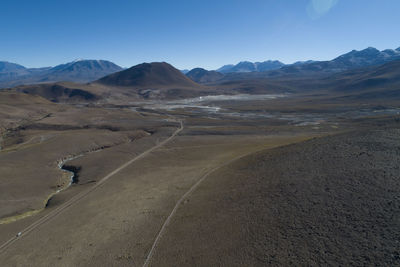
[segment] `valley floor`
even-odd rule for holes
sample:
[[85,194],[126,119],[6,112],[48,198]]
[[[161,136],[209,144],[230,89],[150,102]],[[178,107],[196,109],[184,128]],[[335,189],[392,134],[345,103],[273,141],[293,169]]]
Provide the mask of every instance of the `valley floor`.
[[[115,265],[124,266],[141,265],[144,261],[151,246],[159,230],[181,196],[206,173],[215,168],[236,157],[266,148],[299,141],[309,137],[301,135],[284,137],[250,136],[219,137],[204,135],[200,137],[190,137],[180,136],[156,151],[134,163],[115,175],[108,182],[91,193],[70,208],[42,225],[10,246],[1,256],[2,262],[11,265],[32,265],[37,266],[52,263],[62,266]],[[60,193],[60,197],[55,198],[52,206],[43,213],[11,224],[1,225],[0,232],[3,242],[22,229],[57,207],[57,203],[62,203],[62,197]],[[80,177],[83,182],[86,177],[83,173]]]
[[[398,245],[399,235],[399,149],[400,128],[398,116],[378,116],[366,118],[332,118],[304,123],[304,115],[300,121],[264,116],[244,117],[221,114],[202,113],[195,109],[151,110],[147,108],[54,106],[50,105],[32,120],[12,122],[14,127],[5,133],[0,158],[2,201],[0,208],[0,218],[4,219],[35,210],[39,212],[0,224],[0,262],[5,266],[228,266],[371,264],[399,265]],[[76,183],[56,194],[44,205],[43,201],[65,181],[57,165],[57,159],[83,154],[67,163],[79,170]],[[246,107],[236,105],[232,109],[251,109],[254,105],[248,103]]]

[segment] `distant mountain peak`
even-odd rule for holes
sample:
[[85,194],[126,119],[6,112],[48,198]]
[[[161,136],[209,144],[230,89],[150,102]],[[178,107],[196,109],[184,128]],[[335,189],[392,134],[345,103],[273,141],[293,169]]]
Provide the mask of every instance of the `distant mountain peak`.
[[373,47],[366,47],[368,48],[364,49],[364,51],[378,51],[379,53],[379,50]]
[[117,64],[110,62],[112,61],[97,59],[76,59],[76,60],[63,64],[60,65],[64,65],[80,63],[110,63],[115,65]]
[[184,69],[180,70],[183,74],[186,74],[191,70],[187,69]]
[[381,52],[377,49],[373,47],[369,47],[362,50],[353,50],[349,52],[339,56],[333,60],[340,59],[351,57],[363,57],[367,55],[375,55],[380,53]]
[[260,72],[278,69],[285,65],[281,62],[277,60],[269,60],[262,62],[258,62],[242,61],[235,65],[229,64],[231,65],[225,65],[217,70],[217,71],[222,73],[253,72]]
[[298,65],[309,64],[317,61],[311,60],[307,60],[303,61],[297,61],[290,65]]
[[0,72],[4,72],[20,70],[25,70],[27,69],[23,66],[15,63],[13,63],[6,61],[0,61]]
[[190,78],[192,80],[198,83],[208,83],[217,81],[223,78],[224,76],[225,75],[221,73],[216,71],[209,71],[202,68],[194,68],[185,75]]
[[226,65],[225,65],[216,70],[217,71],[222,73],[226,72],[226,71],[231,69],[231,68],[235,66],[232,64],[228,64]]
[[206,72],[207,70],[203,68],[197,67],[198,68],[194,68],[188,72]]
[[255,64],[249,61],[241,61],[237,64]]
[[74,61],[56,66],[49,70],[49,74],[46,76],[44,81],[72,81],[87,82],[95,80],[105,76],[122,70],[121,67],[109,61],[103,60],[87,60],[81,59],[79,60],[74,60]]
[[100,78],[115,72],[122,71],[121,67],[109,61],[103,60],[89,60],[80,59],[67,63],[58,65],[54,67],[40,68],[31,68],[29,69],[14,63],[4,62],[0,62],[0,88],[20,85],[25,84],[30,84],[46,82],[71,81],[72,82],[89,82]]

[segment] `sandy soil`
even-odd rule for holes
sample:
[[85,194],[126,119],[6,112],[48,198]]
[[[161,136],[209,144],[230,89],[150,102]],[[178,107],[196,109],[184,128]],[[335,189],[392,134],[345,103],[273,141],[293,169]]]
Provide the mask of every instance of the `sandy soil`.
[[251,155],[222,168],[206,179],[178,210],[156,249],[151,262],[150,266],[262,266],[313,265],[396,266],[400,264],[399,246],[400,232],[400,172],[399,168],[400,156],[400,130],[396,128],[355,132],[317,139]]
[[[51,263],[61,266],[86,266],[90,265],[125,266],[138,266],[142,264],[161,226],[173,208],[177,200],[207,171],[239,155],[259,150],[263,148],[300,140],[307,137],[301,136],[284,137],[277,143],[276,137],[252,136],[218,137],[213,136],[189,137],[179,137],[162,149],[156,151],[125,169],[119,173],[103,186],[99,188],[71,208],[16,242],[0,256],[3,262],[10,265],[32,265],[36,266]],[[36,219],[46,214],[46,210],[43,214],[0,227],[0,236],[5,240]],[[58,202],[54,202],[47,212],[56,207]],[[86,179],[82,173],[82,179]]]
[[[59,190],[66,188],[70,182],[70,174],[60,170],[58,165],[62,160],[77,156],[84,156],[103,149],[109,152],[111,148],[126,144],[130,153],[138,153],[146,147],[168,136],[178,124],[174,122],[166,121],[166,117],[152,114],[144,116],[130,109],[113,109],[82,106],[54,104],[42,98],[21,94],[7,92],[1,92],[0,108],[0,224],[12,221],[21,217],[33,214],[44,208],[49,198]],[[114,159],[109,159],[106,163],[119,162]],[[92,176],[89,181],[94,182],[98,178]],[[122,161],[125,157],[119,155],[116,157]],[[108,164],[101,164],[106,168]]]

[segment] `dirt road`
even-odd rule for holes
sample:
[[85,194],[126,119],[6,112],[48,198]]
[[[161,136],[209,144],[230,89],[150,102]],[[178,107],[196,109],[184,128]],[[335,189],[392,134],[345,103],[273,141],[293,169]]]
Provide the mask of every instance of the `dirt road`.
[[229,160],[217,166],[209,171],[205,174],[179,199],[171,212],[165,221],[156,237],[143,265],[143,267],[145,267],[149,266],[150,262],[159,242],[171,221],[171,220],[177,211],[179,207],[190,195],[206,178],[212,174],[217,170],[225,166],[226,166],[235,161],[250,154],[256,153],[253,150],[252,152],[244,154]]
[[15,242],[28,234],[39,226],[55,217],[71,206],[75,204],[104,183],[113,176],[134,162],[142,158],[164,145],[170,141],[184,129],[183,122],[179,120],[180,126],[171,136],[139,155],[133,158],[116,169],[104,177],[92,187],[86,190],[75,196],[54,210],[33,223],[19,232],[15,236],[4,243],[0,247],[0,254],[6,250],[10,246]]

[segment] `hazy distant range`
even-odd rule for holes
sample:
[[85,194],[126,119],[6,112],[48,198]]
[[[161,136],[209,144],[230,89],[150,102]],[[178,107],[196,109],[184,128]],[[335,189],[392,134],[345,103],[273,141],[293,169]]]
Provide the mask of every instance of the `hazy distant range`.
[[[388,49],[380,51],[372,47],[360,51],[354,50],[339,56],[329,61],[307,61],[297,62],[293,64],[285,64],[276,60],[269,60],[261,62],[256,62],[242,61],[235,65],[233,64],[225,65],[218,69],[213,71],[197,68],[190,70],[182,70],[189,78],[198,83],[204,83],[215,82],[224,79],[235,79],[246,78],[246,75],[257,75],[257,77],[266,77],[284,75],[303,75],[319,73],[334,73],[347,70],[377,65],[396,60],[400,60],[400,47],[396,49]],[[118,72],[123,70],[123,68],[110,61],[102,60],[77,60],[72,62],[58,65],[54,67],[32,68],[27,68],[21,65],[4,61],[0,61],[0,88],[11,87],[23,84],[45,83],[62,81],[66,81],[84,83],[96,80],[113,73]]]

